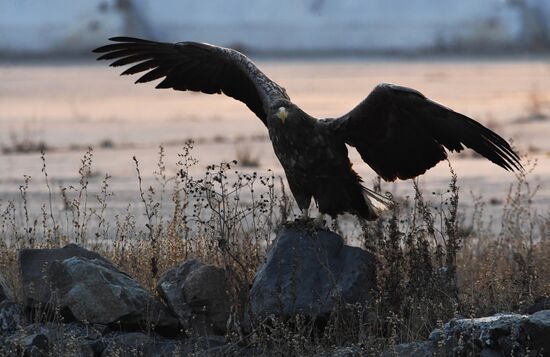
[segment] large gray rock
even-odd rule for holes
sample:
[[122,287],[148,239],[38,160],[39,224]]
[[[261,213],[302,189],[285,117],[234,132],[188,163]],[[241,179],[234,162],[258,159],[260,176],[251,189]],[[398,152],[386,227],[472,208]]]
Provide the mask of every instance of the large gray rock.
[[43,308],[51,302],[52,296],[51,282],[47,277],[50,264],[55,261],[61,261],[73,257],[83,257],[89,259],[95,259],[101,261],[105,264],[111,266],[113,270],[117,270],[112,264],[98,254],[74,244],[70,244],[62,248],[52,249],[21,249],[18,260],[21,276],[22,287],[27,306],[32,308],[39,307]]
[[169,310],[152,296],[148,291],[127,275],[113,268],[111,264],[107,263],[102,259],[89,259],[82,257],[72,257],[65,260],[51,262],[45,274],[51,285],[52,295],[55,295],[55,304],[62,310],[68,311],[76,320],[90,323],[110,325],[115,324],[123,327],[132,328],[151,326],[162,329],[171,329],[176,333],[179,325],[177,319],[170,314]]
[[167,271],[160,279],[157,285],[157,291],[173,312],[177,315],[182,326],[186,329],[193,329],[200,334],[224,334],[231,306],[228,294],[228,285],[225,270],[211,265],[205,265],[197,261],[193,260]]
[[445,346],[448,353],[459,356],[469,353],[489,355],[493,352],[501,353],[504,355],[521,355],[522,346],[518,342],[520,339],[520,324],[527,317],[524,315],[509,313],[500,313],[493,316],[469,319],[454,319],[446,323],[441,334],[431,334],[432,338],[432,342]]
[[370,297],[370,292],[375,286],[375,257],[363,249],[344,245],[343,238],[333,232],[313,228],[304,223],[291,223],[282,228],[268,253],[266,261],[256,274],[249,298],[251,315],[257,319],[273,315],[280,317],[289,317],[299,314],[312,318],[326,316],[340,304],[353,303],[366,304]]
[[526,335],[526,339],[531,351],[540,352],[541,355],[550,356],[550,310],[541,310],[529,316],[524,320],[522,322],[522,330]]
[[483,356],[543,356],[550,355],[550,310],[543,310],[531,315],[509,314],[498,314],[488,317],[469,319],[454,319],[447,323],[442,330],[434,330],[430,336],[431,342],[439,346],[443,346],[447,354],[459,356],[472,354]]
[[387,349],[382,355],[383,357],[398,356],[418,357],[439,356],[476,356],[487,357],[510,356],[550,356],[550,310],[544,310],[531,315],[524,315],[509,313],[502,313],[487,317],[467,319],[454,319],[445,324],[443,328],[432,331],[428,341],[417,341],[405,344],[397,345]]

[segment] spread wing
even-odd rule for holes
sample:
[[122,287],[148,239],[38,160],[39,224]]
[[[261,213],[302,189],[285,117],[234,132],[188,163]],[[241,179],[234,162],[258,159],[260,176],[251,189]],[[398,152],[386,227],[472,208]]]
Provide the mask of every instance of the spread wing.
[[122,75],[146,72],[135,83],[142,83],[164,78],[155,88],[170,88],[183,91],[190,90],[211,94],[222,93],[243,102],[266,124],[266,120],[268,109],[273,101],[283,98],[289,100],[285,90],[272,81],[255,66],[253,62],[240,52],[230,49],[197,42],[164,43],[128,37],[116,37],[109,39],[115,43],[92,50],[96,53],[103,53],[97,60],[117,60],[109,64],[114,67],[133,64],[133,66],[125,70]]
[[325,123],[348,144],[354,146],[359,152],[363,160],[368,164],[385,180],[392,181],[397,178],[404,179],[412,178],[421,174],[441,161],[447,158],[446,150],[459,152],[466,147],[472,149],[491,161],[507,170],[523,170],[517,154],[503,138],[474,120],[430,100],[416,90],[388,84],[381,84],[376,87],[365,100],[343,117],[329,120]]

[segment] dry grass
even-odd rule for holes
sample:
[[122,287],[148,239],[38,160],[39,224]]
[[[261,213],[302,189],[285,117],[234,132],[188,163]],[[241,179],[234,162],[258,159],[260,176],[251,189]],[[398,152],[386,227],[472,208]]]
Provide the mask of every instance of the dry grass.
[[[530,205],[536,189],[531,188],[524,175],[519,175],[503,206],[501,232],[490,231],[483,213],[484,203],[479,201],[471,220],[458,210],[459,191],[452,168],[448,191],[429,203],[415,184],[416,196],[413,201],[399,206],[385,218],[373,223],[363,223],[363,246],[378,256],[377,285],[373,300],[366,306],[342,306],[323,326],[299,317],[291,321],[276,321],[246,327],[246,307],[248,290],[279,225],[292,216],[293,201],[286,193],[283,183],[270,172],[262,175],[235,171],[231,162],[208,166],[201,178],[190,176],[190,170],[197,162],[192,155],[193,143],[187,142],[179,156],[177,175],[169,178],[164,162],[164,149],[160,148],[155,184],[148,187],[144,185],[138,159],[134,158],[141,203],[145,217],[140,217],[133,208],[113,217],[107,213],[112,193],[108,174],[103,177],[100,191],[94,198],[89,194],[90,174],[92,170],[93,150],[88,150],[83,157],[78,185],[61,188],[64,210],[54,211],[52,201],[43,204],[41,212],[28,212],[27,183],[21,186],[20,202],[0,202],[0,268],[14,288],[19,286],[16,259],[18,250],[27,247],[58,247],[74,242],[101,253],[152,291],[162,272],[191,258],[226,268],[229,277],[232,301],[231,327],[227,337],[238,349],[253,346],[258,353],[268,351],[273,355],[313,355],[342,346],[352,345],[374,354],[388,345],[426,338],[432,330],[454,316],[484,316],[500,311],[520,311],[540,297],[550,295],[550,213],[536,214]],[[48,191],[52,190],[48,180],[46,160],[43,154],[43,172]]]

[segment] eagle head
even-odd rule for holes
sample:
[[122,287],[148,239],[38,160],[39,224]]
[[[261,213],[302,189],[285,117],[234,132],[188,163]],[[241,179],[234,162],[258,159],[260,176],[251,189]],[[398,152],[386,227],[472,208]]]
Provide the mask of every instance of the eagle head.
[[278,108],[277,115],[278,117],[282,122],[284,124],[286,119],[288,115],[288,112],[285,107],[282,106]]

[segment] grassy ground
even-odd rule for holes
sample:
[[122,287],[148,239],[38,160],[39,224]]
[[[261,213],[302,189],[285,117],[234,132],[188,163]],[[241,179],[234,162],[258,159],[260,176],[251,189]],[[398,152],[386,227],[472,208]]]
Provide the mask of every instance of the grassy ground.
[[[101,193],[90,198],[88,188],[93,159],[91,149],[83,156],[78,185],[62,188],[64,210],[55,210],[55,202],[44,202],[41,212],[29,212],[26,192],[28,184],[20,185],[20,201],[0,202],[0,268],[21,299],[16,261],[19,249],[30,247],[52,248],[76,243],[101,253],[153,292],[158,278],[164,271],[189,259],[196,259],[225,268],[228,272],[233,307],[228,340],[240,346],[256,346],[276,355],[311,355],[340,346],[355,345],[373,353],[389,345],[427,338],[432,330],[455,316],[476,317],[504,311],[522,311],[539,298],[550,295],[550,213],[533,211],[531,203],[536,191],[521,173],[503,203],[500,232],[489,228],[491,217],[485,217],[483,199],[478,200],[474,212],[465,213],[458,210],[459,192],[453,170],[447,193],[425,197],[415,183],[416,196],[412,200],[395,199],[400,203],[377,222],[356,222],[361,227],[360,244],[378,256],[377,285],[373,300],[366,306],[342,306],[322,328],[299,317],[292,321],[275,321],[243,329],[248,290],[279,225],[292,217],[294,203],[281,179],[269,172],[248,174],[239,173],[235,162],[208,166],[201,177],[190,176],[190,168],[197,163],[192,154],[192,143],[187,143],[179,154],[178,175],[167,177],[162,147],[159,153],[155,186],[146,187],[142,182],[139,161],[135,159],[137,182],[145,217],[138,217],[131,208],[125,214],[109,215],[109,200],[112,195],[108,175],[104,176]],[[48,190],[53,190],[48,180],[46,158],[43,154],[43,174]],[[340,226],[336,222],[331,226],[338,231]]]

